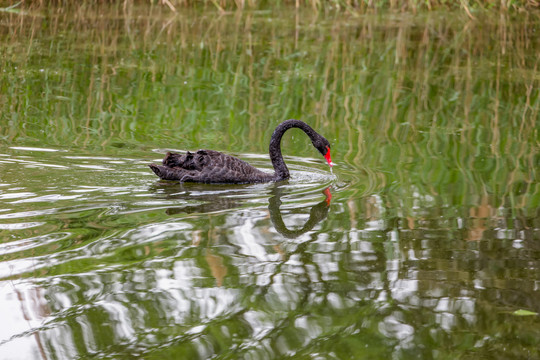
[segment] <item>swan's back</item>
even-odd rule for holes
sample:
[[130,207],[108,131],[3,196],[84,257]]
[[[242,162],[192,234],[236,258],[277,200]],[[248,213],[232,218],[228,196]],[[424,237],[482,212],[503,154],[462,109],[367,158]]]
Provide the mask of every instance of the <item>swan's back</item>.
[[273,181],[276,175],[263,172],[243,161],[235,157],[211,150],[199,150],[194,153],[188,152],[184,155],[173,153],[167,153],[162,165],[151,164],[150,167],[158,177],[164,180],[178,180],[182,182],[225,183],[252,183]]

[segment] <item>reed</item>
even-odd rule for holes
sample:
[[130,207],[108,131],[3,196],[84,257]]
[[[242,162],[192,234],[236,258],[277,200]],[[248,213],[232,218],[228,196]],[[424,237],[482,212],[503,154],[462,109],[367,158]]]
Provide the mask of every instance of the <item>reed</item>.
[[[143,0],[136,1],[131,0],[117,1],[118,6],[124,6],[135,3],[161,6],[175,12],[188,8],[215,9],[222,13],[245,9],[249,10],[287,8],[294,7],[298,9],[304,8],[319,11],[337,11],[358,15],[373,11],[390,10],[400,12],[409,12],[447,10],[455,10],[460,9],[473,19],[477,12],[496,10],[515,12],[521,12],[540,8],[540,2],[536,0],[500,0],[496,1],[486,0],[406,0],[402,1],[392,0],[278,0],[274,1],[262,0]],[[106,2],[102,0],[88,0],[83,2],[71,0],[56,0],[48,3],[42,0],[34,0],[24,3],[24,7],[66,6],[81,7],[85,8],[92,5],[98,5]],[[17,8],[22,2],[0,9],[5,12],[14,12],[21,11]]]

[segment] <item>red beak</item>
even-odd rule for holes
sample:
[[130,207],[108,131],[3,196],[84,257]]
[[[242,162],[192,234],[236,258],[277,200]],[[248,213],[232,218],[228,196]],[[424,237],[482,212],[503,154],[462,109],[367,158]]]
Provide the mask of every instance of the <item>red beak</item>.
[[324,156],[329,166],[332,167],[334,165],[331,159],[330,150],[330,149],[327,145],[327,152]]

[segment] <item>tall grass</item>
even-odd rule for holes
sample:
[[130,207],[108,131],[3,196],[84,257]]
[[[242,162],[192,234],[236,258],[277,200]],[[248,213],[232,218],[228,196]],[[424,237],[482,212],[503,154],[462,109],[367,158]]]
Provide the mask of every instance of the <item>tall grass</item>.
[[[473,18],[476,11],[490,10],[516,11],[521,12],[540,8],[540,2],[536,0],[424,0],[406,0],[402,1],[394,0],[272,0],[142,0],[136,1],[130,0],[116,2],[122,6],[137,3],[161,6],[174,12],[181,11],[186,8],[213,8],[223,13],[240,9],[263,9],[289,7],[306,8],[318,11],[329,11],[334,10],[346,12],[356,15],[379,10],[390,10],[402,12],[411,12],[441,10],[453,10],[460,9],[466,13],[469,17]],[[69,0],[56,0],[52,2],[40,0],[34,0],[29,2],[25,2],[25,6],[37,6],[41,7],[51,5],[55,6],[64,5],[79,7],[87,7],[88,5],[104,3],[104,0],[89,0],[84,2]],[[0,9],[4,11],[17,11],[18,4],[10,5]]]

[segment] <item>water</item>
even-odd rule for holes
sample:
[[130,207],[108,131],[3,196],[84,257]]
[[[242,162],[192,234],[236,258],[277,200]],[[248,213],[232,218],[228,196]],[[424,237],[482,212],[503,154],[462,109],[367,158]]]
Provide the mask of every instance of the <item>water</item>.
[[[312,358],[316,359],[389,358],[538,358],[540,345],[540,232],[539,137],[540,81],[538,65],[540,22],[533,12],[514,19],[503,14],[470,22],[464,14],[380,14],[359,17],[281,8],[216,16],[214,9],[184,9],[174,16],[166,7],[128,6],[30,11],[24,14],[0,13],[2,44],[0,92],[0,313],[0,359],[17,359]],[[271,170],[266,148],[275,125],[288,118],[302,118],[332,143],[332,170],[298,129],[285,134],[282,148],[293,177],[283,183],[227,186],[160,182],[146,165],[160,160],[165,152],[209,148],[236,155],[262,169]]]

